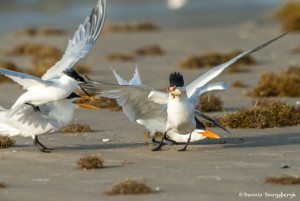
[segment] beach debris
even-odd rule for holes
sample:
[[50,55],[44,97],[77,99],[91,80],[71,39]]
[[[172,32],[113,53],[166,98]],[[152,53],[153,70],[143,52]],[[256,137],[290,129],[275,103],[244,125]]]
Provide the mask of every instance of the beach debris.
[[[257,105],[239,109],[241,110],[234,112],[226,113],[223,117],[219,117],[213,118],[220,122],[224,126],[228,128],[273,128],[277,127],[288,126],[299,125],[300,121],[300,107],[289,105],[286,103],[278,101],[260,101],[255,103]],[[208,126],[212,126],[210,123],[204,123]]]
[[87,133],[92,132],[92,130],[88,124],[82,123],[73,123],[71,124],[67,126],[66,126],[59,131],[62,133]]
[[[58,48],[52,45],[46,44],[24,43],[17,45],[11,50],[6,53],[9,54],[23,56],[30,56],[32,57],[31,61],[32,65],[31,66],[25,69],[16,69],[19,71],[39,77],[40,77],[51,67],[59,60],[60,60],[63,55],[63,52]],[[89,66],[82,64],[75,64],[73,69],[76,69],[78,73],[87,74],[91,73],[91,69]]]
[[269,184],[286,185],[291,185],[300,184],[300,177],[298,176],[293,176],[286,175],[282,176],[274,177],[269,177],[265,178],[264,183]]
[[120,181],[112,186],[111,188],[103,192],[103,194],[110,195],[116,195],[133,194],[146,194],[153,193],[153,190],[145,184],[145,179],[139,179],[141,180],[133,179],[126,179],[122,181]]
[[104,28],[104,32],[143,32],[156,31],[159,29],[157,25],[153,22],[148,20],[147,21],[135,22],[131,22],[114,24],[108,23]]
[[159,45],[155,44],[150,44],[152,45],[147,45],[136,49],[136,50],[126,53],[118,52],[112,53],[106,56],[106,59],[110,61],[131,61],[135,59],[139,56],[156,56],[164,54],[165,52]]
[[134,51],[135,55],[142,56],[153,56],[160,55],[164,54],[165,51],[158,45],[156,44],[153,44],[149,45],[138,48]]
[[38,36],[51,36],[56,35],[54,36],[61,35],[65,35],[67,33],[66,30],[58,28],[52,27],[26,27],[16,32],[17,37],[18,36],[27,36],[31,37]]
[[[200,55],[194,55],[186,57],[180,60],[177,65],[182,68],[192,69],[197,68],[214,67],[221,64],[226,62],[236,56],[243,52],[244,51],[238,50],[233,50],[233,51],[226,53],[221,53],[213,51],[209,52],[206,52]],[[228,72],[233,72],[244,71],[241,69],[237,67],[248,65],[251,65],[256,63],[256,61],[252,56],[248,55],[239,60],[226,70]]]
[[242,82],[242,81],[238,79],[239,80],[236,80],[230,83],[230,86],[234,88],[245,88],[248,86]]
[[43,57],[41,58],[47,57],[56,58],[57,60],[60,59],[63,53],[62,52],[60,49],[52,45],[46,44],[25,43],[24,43],[17,45],[12,49],[13,50],[7,52],[8,54],[19,55],[27,55],[37,57]]
[[300,67],[298,66],[288,66],[281,72],[277,74],[272,72],[266,73],[261,74],[257,86],[247,92],[246,96],[247,95],[254,97],[273,97],[277,96],[292,97],[296,97],[300,96],[300,90],[298,90],[300,87]]
[[120,52],[116,52],[114,53],[110,53],[110,54],[106,56],[106,59],[109,61],[131,61],[135,59],[135,55],[131,53],[124,53]]
[[[147,131],[145,132],[144,133],[144,138],[148,139],[151,138],[150,133],[151,132]],[[163,137],[163,133],[159,132],[156,132],[155,134],[155,138],[162,138]]]
[[285,169],[290,168],[290,166],[286,165],[285,165],[280,168]]
[[110,139],[106,138],[108,139],[106,139],[101,140],[105,143],[110,141]]
[[1,181],[0,182],[0,190],[2,188],[6,188],[6,183]]
[[12,138],[8,136],[4,136],[0,135],[0,148],[7,148],[12,147],[14,146],[16,142],[15,139]]
[[201,96],[199,100],[199,102],[196,106],[196,109],[202,111],[202,112],[206,112],[221,111],[223,108],[223,103],[220,97],[215,96],[214,94],[210,93],[211,94],[206,94]]
[[300,22],[299,24],[300,18],[300,12],[299,14],[300,6],[300,2],[292,1],[285,3],[275,11],[274,16],[274,18],[281,22],[281,27],[282,31],[300,31]]
[[103,168],[103,166],[104,160],[99,156],[101,155],[85,155],[84,157],[80,158],[77,162],[77,169],[82,170],[87,170]]
[[79,99],[74,101],[75,104],[86,104],[94,106],[100,109],[110,109],[112,111],[122,111],[122,107],[120,107],[115,99],[104,97],[98,97],[98,98],[94,100],[88,99],[81,100]]

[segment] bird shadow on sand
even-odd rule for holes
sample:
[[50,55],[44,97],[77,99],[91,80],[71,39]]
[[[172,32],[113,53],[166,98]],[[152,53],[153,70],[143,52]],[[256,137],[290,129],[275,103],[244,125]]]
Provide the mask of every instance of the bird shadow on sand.
[[67,151],[76,150],[105,150],[112,149],[129,148],[138,148],[145,147],[145,143],[121,143],[119,144],[115,143],[113,144],[86,144],[82,145],[80,144],[76,144],[72,146],[56,147],[53,148],[60,150],[69,150]]
[[[282,133],[278,134],[271,134],[252,136],[246,136],[226,138],[224,139],[225,143],[223,143],[223,147],[226,148],[249,148],[254,147],[252,148],[259,147],[282,146],[289,145],[299,145],[300,143],[300,134],[298,133]],[[221,142],[223,141],[218,141]]]

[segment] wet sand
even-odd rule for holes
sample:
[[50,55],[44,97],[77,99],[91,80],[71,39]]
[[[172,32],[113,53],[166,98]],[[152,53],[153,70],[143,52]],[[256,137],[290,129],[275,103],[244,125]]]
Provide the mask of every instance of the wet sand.
[[[294,175],[299,176],[300,168],[300,143],[299,126],[264,129],[230,129],[232,136],[217,128],[211,128],[223,138],[218,140],[205,140],[189,146],[187,152],[176,152],[182,145],[165,146],[161,152],[151,152],[152,145],[147,144],[143,136],[144,128],[130,122],[122,112],[78,110],[74,121],[88,123],[95,132],[83,134],[53,134],[40,136],[40,140],[46,145],[56,149],[50,154],[41,153],[33,146],[30,138],[15,137],[18,146],[7,149],[0,149],[0,181],[6,182],[7,187],[0,190],[0,201],[69,200],[193,200],[276,200],[275,198],[265,197],[265,193],[295,193],[298,199],[300,195],[299,186],[287,186],[263,184],[263,179],[269,176]],[[167,86],[167,79],[170,71],[181,71],[187,84],[207,70],[181,70],[175,64],[184,56],[201,53],[207,50],[214,50],[224,52],[234,49],[249,49],[279,35],[277,24],[258,24],[250,22],[238,25],[214,27],[170,30],[164,29],[157,32],[145,33],[106,33],[101,36],[89,56],[81,61],[93,67],[92,78],[108,82],[116,82],[109,68],[108,63],[126,78],[130,78],[137,63],[139,67],[143,83],[159,89]],[[239,79],[251,87],[255,86],[261,72],[271,71],[278,72],[290,63],[300,64],[299,56],[291,54],[291,49],[299,44],[299,35],[290,34],[253,55],[258,60],[258,64],[250,68],[250,72],[231,74],[222,74],[212,81],[230,82]],[[103,191],[109,188],[116,182],[126,178],[145,178],[149,186],[158,190],[155,194],[128,196],[110,196],[102,195]],[[151,43],[160,44],[166,52],[164,56],[139,58],[131,62],[106,62],[105,57],[107,53],[132,50]],[[24,41],[50,43],[64,49],[68,38],[74,33],[70,32],[69,36],[28,38],[24,36],[16,40],[13,34],[0,35],[1,50],[9,48]],[[246,89],[231,88],[226,91],[217,93],[224,102],[224,110],[234,110],[250,104],[253,99],[242,95]],[[96,170],[86,171],[76,170],[76,161],[86,153],[100,154],[104,161],[105,168]],[[0,102],[3,107],[10,107],[12,103],[23,91],[15,84],[0,84]],[[29,65],[29,58],[9,57],[20,65]],[[262,193],[262,198],[257,197],[251,198],[240,197],[239,193],[245,195]],[[292,104],[298,99],[282,98]],[[102,143],[105,138],[111,139],[108,143]],[[0,54],[0,60],[8,57]],[[282,169],[287,164],[290,168]]]

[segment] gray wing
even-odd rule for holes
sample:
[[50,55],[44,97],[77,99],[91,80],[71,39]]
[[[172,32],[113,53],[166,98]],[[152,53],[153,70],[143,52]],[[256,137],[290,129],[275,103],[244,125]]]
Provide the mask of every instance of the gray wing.
[[59,61],[46,72],[42,77],[42,79],[47,80],[59,77],[64,70],[74,67],[73,66],[76,62],[87,55],[90,51],[99,35],[102,29],[104,23],[106,8],[106,0],[99,0],[97,5],[93,9],[90,15],[85,19],[84,23],[80,25],[78,29],[75,33],[72,40],[70,40],[63,56],[61,60]]
[[151,87],[145,86],[117,85],[112,84],[97,82],[93,82],[88,85],[84,84],[80,85],[89,92],[93,92],[101,96],[117,99],[116,100],[120,106],[122,106],[124,112],[129,119],[134,122],[140,119],[154,119],[160,117],[165,118],[167,117],[166,110],[159,104],[153,102],[148,99],[148,95],[153,90]]
[[186,87],[187,91],[188,97],[190,97],[194,94],[197,89],[198,88],[202,86],[220,74],[224,70],[231,65],[240,59],[246,56],[263,48],[287,34],[288,33],[285,33],[281,35],[259,46],[244,52],[235,57],[227,62],[216,67],[211,69],[201,76],[199,77],[191,83]]
[[8,77],[14,81],[24,87],[23,88],[23,89],[27,89],[31,87],[32,86],[40,85],[41,86],[47,86],[52,84],[52,82],[51,81],[47,81],[43,80],[40,78],[27,74],[10,70],[2,68],[0,68],[0,73]]

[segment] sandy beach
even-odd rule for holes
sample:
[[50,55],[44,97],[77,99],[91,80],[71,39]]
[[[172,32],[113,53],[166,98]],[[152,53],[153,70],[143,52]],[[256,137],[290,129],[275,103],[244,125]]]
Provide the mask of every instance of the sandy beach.
[[[188,146],[188,150],[183,153],[177,151],[182,145],[165,145],[162,152],[152,152],[151,148],[155,145],[145,143],[149,140],[144,138],[144,127],[131,123],[123,113],[106,110],[95,111],[80,109],[76,112],[75,122],[89,124],[93,130],[93,133],[75,134],[64,134],[60,133],[43,135],[39,138],[42,143],[56,150],[48,154],[39,152],[32,144],[31,138],[16,137],[16,147],[0,150],[0,180],[6,183],[7,187],[0,190],[0,200],[4,201],[65,200],[63,201],[100,200],[205,200],[211,201],[224,200],[277,200],[276,196],[285,195],[281,200],[299,200],[300,194],[299,185],[272,185],[263,183],[265,178],[271,176],[294,175],[299,177],[300,167],[300,143],[299,126],[261,129],[230,129],[231,135],[217,128],[210,128],[223,138],[203,140]],[[138,65],[143,83],[159,90],[168,86],[168,75],[174,71],[180,71],[188,84],[210,68],[193,70],[181,69],[176,65],[181,58],[194,54],[200,54],[209,50],[224,52],[236,49],[247,50],[265,42],[280,34],[279,25],[273,21],[261,23],[250,19],[239,23],[208,27],[166,28],[161,27],[156,32],[111,33],[107,32],[102,34],[89,55],[80,62],[92,67],[91,78],[105,82],[116,83],[109,66],[115,69],[128,80],[132,76],[135,66]],[[244,89],[230,88],[223,92],[215,93],[224,101],[224,112],[205,113],[211,116],[223,114],[227,111],[234,111],[251,104],[254,99],[244,95],[245,91],[256,85],[262,72],[279,72],[289,64],[300,64],[300,56],[290,52],[299,44],[299,34],[289,34],[253,55],[258,62],[256,65],[249,67],[250,72],[224,73],[212,81],[230,82],[240,79],[249,87]],[[52,44],[64,51],[68,40],[73,34],[73,30],[68,30],[68,35],[56,36],[16,37],[14,32],[0,34],[1,51],[12,49],[14,45],[26,42]],[[156,192],[148,195],[128,195],[108,196],[101,193],[120,180],[126,178],[145,178],[147,184]],[[135,61],[117,62],[109,62],[105,58],[109,53],[129,51],[150,44],[159,44],[165,51],[165,55],[152,57],[138,57]],[[15,83],[0,83],[0,105],[8,109],[22,92],[21,88]],[[76,161],[86,154],[100,154],[104,161],[104,168],[90,171],[81,171],[76,169]],[[26,57],[8,56],[0,53],[0,60],[12,60],[20,66],[30,66],[30,59]],[[296,104],[297,98],[279,98],[291,104]],[[292,199],[287,194],[295,195]],[[291,168],[281,168],[286,165]],[[109,142],[102,141],[110,138]]]

